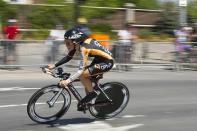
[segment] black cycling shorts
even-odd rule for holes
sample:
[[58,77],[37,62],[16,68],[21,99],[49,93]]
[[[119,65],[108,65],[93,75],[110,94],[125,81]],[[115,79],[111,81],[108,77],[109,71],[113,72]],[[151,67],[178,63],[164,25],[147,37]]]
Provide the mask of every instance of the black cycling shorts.
[[110,70],[113,66],[114,65],[114,61],[112,60],[100,58],[94,58],[94,60],[92,62],[87,68],[92,76],[93,75],[94,75],[106,72]]

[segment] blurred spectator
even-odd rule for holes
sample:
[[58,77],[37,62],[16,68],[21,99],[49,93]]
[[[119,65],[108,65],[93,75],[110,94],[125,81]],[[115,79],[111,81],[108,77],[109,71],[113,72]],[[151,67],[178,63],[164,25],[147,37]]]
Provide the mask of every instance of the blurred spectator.
[[[132,42],[133,39],[131,30],[130,29],[128,24],[125,25],[123,30],[119,30],[118,35],[118,44],[116,48],[116,54],[117,62],[120,63],[127,64],[131,63],[131,59],[132,47],[133,43]],[[123,70],[129,70],[128,65],[123,65],[121,66]]]
[[17,24],[17,20],[15,19],[10,19],[9,18],[8,23],[4,28],[3,31],[5,41],[3,42],[4,50],[4,63],[7,64],[16,64],[17,55],[16,52],[16,42],[14,41],[17,37],[19,33],[19,28]]
[[188,27],[185,27],[183,26],[181,27],[177,30],[174,31],[174,33],[176,37],[175,45],[176,49],[176,61],[179,62],[190,62],[191,53],[192,47],[190,43],[187,42],[190,42],[190,31],[192,30],[188,30]]
[[2,31],[1,20],[0,23],[0,64],[2,64],[3,60],[2,62],[3,58],[3,49],[2,42],[3,36]]
[[193,46],[197,47],[197,23],[196,23],[191,36],[191,41]]
[[3,39],[3,35],[1,31],[0,32],[0,40]]
[[186,28],[187,27],[182,27],[179,29],[174,31],[176,38],[176,50],[179,52],[190,51],[191,49],[191,45],[190,45],[186,42],[189,42],[189,33]]
[[0,24],[0,40],[4,39],[3,38],[3,35],[1,23]]
[[0,24],[0,40],[3,39],[2,28]]
[[87,25],[87,23],[88,23],[86,18],[78,18],[77,22],[79,23],[75,26],[75,27],[79,29],[81,30],[79,31],[81,31],[87,35],[88,36],[92,35],[91,34],[91,32]]
[[197,61],[197,23],[196,23],[194,28],[193,29],[193,33],[192,31],[191,38],[192,45],[191,56],[190,54],[191,58],[190,56],[191,63],[192,62],[196,63]]
[[50,32],[49,36],[45,42],[48,45],[49,49],[48,54],[47,52],[46,60],[48,63],[55,62],[57,59],[59,52],[59,45],[63,43],[64,39],[64,35],[65,31],[63,27],[63,25],[59,24],[60,25],[56,25],[55,29],[52,29]]

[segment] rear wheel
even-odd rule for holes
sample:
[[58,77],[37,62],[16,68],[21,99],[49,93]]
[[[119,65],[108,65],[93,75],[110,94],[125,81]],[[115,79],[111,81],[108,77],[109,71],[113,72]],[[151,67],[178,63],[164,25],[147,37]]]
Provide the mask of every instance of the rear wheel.
[[[101,106],[90,106],[89,109],[90,113],[95,117],[101,119],[106,119],[111,118],[117,115],[124,110],[125,107],[127,106],[129,99],[130,96],[128,88],[123,84],[122,83],[114,82],[109,82],[111,83],[107,83],[103,85],[102,84],[102,88],[107,95],[112,101],[112,103],[105,104]],[[92,100],[92,104],[101,102],[102,101],[106,101],[106,97],[101,93],[99,93],[99,94],[96,98]]]
[[71,97],[69,92],[65,89],[61,92],[59,96],[53,105],[52,107],[48,102],[59,92],[61,88],[60,88],[56,85],[52,85],[43,88],[39,90],[35,93],[33,95],[30,99],[27,106],[27,112],[30,118],[34,121],[40,123],[48,123],[56,120],[66,113],[65,112],[69,109],[71,101]]

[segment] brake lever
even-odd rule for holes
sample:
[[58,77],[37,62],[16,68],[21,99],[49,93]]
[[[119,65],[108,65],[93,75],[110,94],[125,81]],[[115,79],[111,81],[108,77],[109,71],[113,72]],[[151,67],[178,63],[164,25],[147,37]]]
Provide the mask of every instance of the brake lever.
[[41,67],[41,68],[43,72],[52,76],[56,78],[59,77],[55,75],[57,74],[52,73],[51,70],[50,71],[47,67],[49,66],[44,66],[46,67]]

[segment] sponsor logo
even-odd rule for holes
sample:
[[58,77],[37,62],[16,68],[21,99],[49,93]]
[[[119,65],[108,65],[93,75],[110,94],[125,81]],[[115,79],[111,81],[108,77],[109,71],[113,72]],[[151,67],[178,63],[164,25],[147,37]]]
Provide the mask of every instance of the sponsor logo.
[[79,34],[75,34],[69,37],[69,39],[77,39],[81,37],[83,33],[81,32],[77,33]]
[[107,53],[110,55],[112,55],[112,54],[109,50],[105,48],[101,45],[100,44],[99,42],[95,41],[94,40],[94,44],[100,48],[101,48]]
[[103,70],[104,70],[111,67],[111,63],[107,64],[109,65],[103,65],[99,67]]

